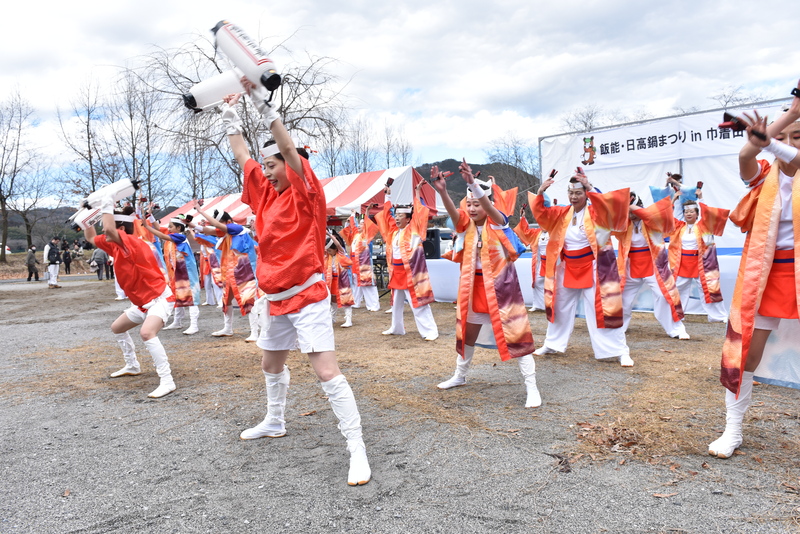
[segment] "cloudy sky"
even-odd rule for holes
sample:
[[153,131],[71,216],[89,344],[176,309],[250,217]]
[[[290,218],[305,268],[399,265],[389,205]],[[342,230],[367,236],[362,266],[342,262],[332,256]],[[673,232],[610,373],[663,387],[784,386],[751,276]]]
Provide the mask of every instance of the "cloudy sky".
[[[41,114],[40,139],[55,146],[57,138],[51,133],[55,108],[68,109],[81,84],[91,77],[103,84],[112,79],[113,67],[152,50],[153,45],[167,48],[198,40],[221,18],[236,23],[255,39],[265,39],[265,47],[283,41],[300,58],[304,53],[335,58],[341,79],[351,80],[344,91],[352,105],[371,119],[402,126],[414,150],[414,164],[464,155],[476,164],[485,161],[484,151],[492,140],[511,132],[532,140],[563,131],[561,116],[588,103],[628,115],[644,112],[656,117],[674,114],[676,107],[706,109],[718,106],[708,97],[734,85],[769,98],[786,97],[800,75],[800,47],[795,40],[800,23],[796,1],[612,1],[461,0],[378,2],[359,0],[224,1],[140,0],[45,2],[18,1],[4,8],[6,26],[0,36],[0,98],[4,98],[17,86]],[[278,68],[294,59],[280,52],[273,57]]]

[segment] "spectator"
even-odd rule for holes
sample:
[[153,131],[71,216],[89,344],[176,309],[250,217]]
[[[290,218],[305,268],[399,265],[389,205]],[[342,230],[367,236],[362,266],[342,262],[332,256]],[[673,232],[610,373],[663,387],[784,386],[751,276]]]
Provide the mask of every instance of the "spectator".
[[103,250],[99,248],[95,248],[90,259],[90,264],[95,261],[97,269],[96,272],[99,281],[103,281],[103,273],[106,272],[106,279],[108,279],[108,261],[109,257],[107,253]]
[[56,237],[53,237],[46,247],[44,254],[44,258],[48,263],[48,285],[50,289],[62,287],[58,283],[58,278],[61,260],[61,255],[59,249],[60,238]]
[[62,260],[64,264],[65,272],[66,276],[67,275],[71,274],[70,268],[72,259],[70,250],[69,250],[68,246],[62,251]]
[[32,276],[35,276],[35,281],[39,282],[39,274],[38,269],[35,265],[41,263],[35,258],[36,247],[32,245],[29,249],[27,253],[26,259],[26,263],[28,270],[28,274],[27,281],[30,283]]

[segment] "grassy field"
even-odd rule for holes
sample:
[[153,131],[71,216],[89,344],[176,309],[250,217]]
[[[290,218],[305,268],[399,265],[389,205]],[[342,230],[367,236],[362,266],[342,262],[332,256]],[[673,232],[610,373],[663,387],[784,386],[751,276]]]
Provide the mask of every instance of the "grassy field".
[[[6,254],[6,263],[0,262],[0,280],[7,280],[23,278],[27,278],[27,268],[25,264],[25,260],[27,252]],[[74,259],[71,265],[71,270],[72,274],[82,274],[89,273],[88,262],[81,259]],[[46,270],[46,265],[41,257],[42,253],[37,251],[37,258],[41,263],[37,265],[41,278]]]

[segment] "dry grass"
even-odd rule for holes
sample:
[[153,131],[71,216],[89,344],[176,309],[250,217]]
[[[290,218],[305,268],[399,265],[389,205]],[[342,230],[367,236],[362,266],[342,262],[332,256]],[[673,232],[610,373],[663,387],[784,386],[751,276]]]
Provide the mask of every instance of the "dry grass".
[[[27,267],[25,263],[27,252],[6,254],[6,263],[0,263],[0,280],[12,280],[16,279],[27,278]],[[71,270],[72,274],[80,274],[89,272],[88,262],[77,258],[71,262]],[[37,266],[41,280],[48,267],[41,257],[42,253],[37,251],[37,258],[41,262]],[[63,277],[64,270],[63,265],[60,272]]]
[[[724,326],[707,324],[704,317],[689,317],[687,327],[694,339],[681,342],[667,338],[650,314],[635,314],[628,338],[636,366],[627,370],[593,361],[583,321],[579,319],[569,352],[564,356],[539,359],[538,366],[562,366],[577,374],[619,372],[626,381],[601,412],[561,413],[548,406],[548,390],[542,387],[544,406],[538,411],[525,412],[533,417],[545,414],[551,419],[574,426],[575,446],[563,451],[573,461],[583,457],[594,458],[623,453],[621,457],[654,463],[671,462],[670,457],[705,454],[708,440],[724,427],[723,390],[717,379]],[[455,359],[453,305],[440,302],[433,307],[440,327],[440,339],[426,343],[416,333],[410,311],[406,311],[407,336],[380,336],[389,321],[388,315],[355,310],[353,329],[336,328],[339,363],[361,396],[365,396],[379,408],[400,413],[403,421],[431,420],[441,424],[498,432],[486,425],[491,410],[503,410],[491,396],[492,384],[485,388],[457,388],[444,394],[435,389],[435,383],[451,376]],[[242,341],[243,336],[217,339],[202,335],[188,337],[162,332],[181,391],[200,404],[217,405],[223,397],[228,405],[244,407],[263,392],[263,379],[259,372],[259,349]],[[36,368],[34,373],[7,382],[1,395],[23,400],[29,394],[91,395],[110,391],[108,373],[121,365],[117,345],[111,341],[97,346],[85,346],[19,355],[16,363]],[[783,388],[757,386],[754,406],[748,413],[749,456],[756,465],[800,457],[797,441],[799,415],[780,409]],[[293,352],[290,359],[293,384],[314,384],[316,379],[306,357]],[[149,372],[149,357],[141,358],[149,373],[128,380],[114,381],[113,391],[125,390],[138,391],[156,385],[156,376]],[[500,363],[495,351],[478,348],[473,365],[489,367]],[[538,346],[542,342],[546,326],[542,313],[530,315]],[[216,326],[218,311],[205,308],[200,322],[206,333]],[[466,400],[480,409],[461,409]],[[764,440],[758,433],[770,432]]]

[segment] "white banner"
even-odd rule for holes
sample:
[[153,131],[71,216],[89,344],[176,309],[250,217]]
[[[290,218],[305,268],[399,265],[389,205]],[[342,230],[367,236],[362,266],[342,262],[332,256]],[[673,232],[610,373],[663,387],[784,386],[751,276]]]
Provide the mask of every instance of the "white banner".
[[[723,118],[721,111],[711,112],[650,121],[640,124],[581,134],[544,138],[541,143],[543,165],[542,170],[545,175],[550,168],[564,168],[573,169],[578,166],[584,167],[587,171],[592,170],[679,160],[702,157],[729,156],[738,154],[746,138],[743,132],[736,132],[718,127]],[[757,108],[760,114],[775,118],[780,112],[779,107]]]

